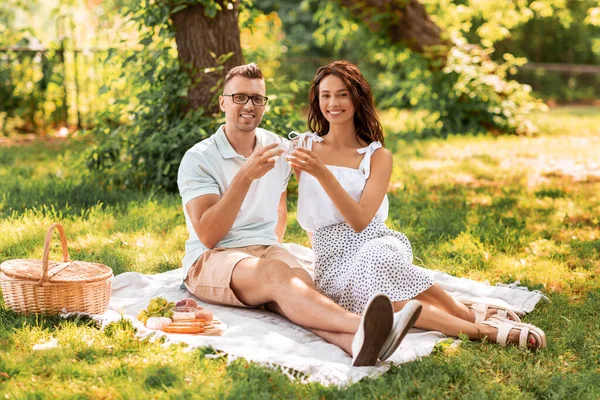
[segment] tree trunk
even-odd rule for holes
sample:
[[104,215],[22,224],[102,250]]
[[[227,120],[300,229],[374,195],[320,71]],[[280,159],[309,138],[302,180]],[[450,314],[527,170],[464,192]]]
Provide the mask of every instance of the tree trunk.
[[[373,33],[386,35],[394,43],[401,42],[414,51],[423,53],[428,46],[449,44],[441,38],[442,30],[430,19],[423,5],[417,0],[363,0],[358,2],[351,0],[340,0],[341,4],[348,8],[359,18],[365,22]],[[380,17],[385,14],[384,18]]]
[[[233,67],[244,63],[240,41],[240,33],[238,23],[238,2],[230,3],[234,7],[229,9],[219,0],[218,2],[223,8],[213,18],[206,16],[202,5],[193,5],[171,15],[174,28],[179,60],[182,67],[188,74],[192,81],[188,94],[188,107],[195,110],[203,106],[207,114],[218,112],[218,105],[216,101],[215,92],[210,90],[221,83],[228,70]],[[223,63],[223,69],[219,69],[218,58],[228,53],[234,54]]]

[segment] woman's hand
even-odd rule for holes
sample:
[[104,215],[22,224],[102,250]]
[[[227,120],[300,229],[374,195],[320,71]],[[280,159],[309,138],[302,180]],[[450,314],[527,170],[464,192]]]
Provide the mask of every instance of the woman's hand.
[[294,169],[298,173],[304,171],[312,175],[319,180],[324,177],[328,170],[325,164],[321,160],[315,152],[299,147],[298,146],[288,158],[288,162]]

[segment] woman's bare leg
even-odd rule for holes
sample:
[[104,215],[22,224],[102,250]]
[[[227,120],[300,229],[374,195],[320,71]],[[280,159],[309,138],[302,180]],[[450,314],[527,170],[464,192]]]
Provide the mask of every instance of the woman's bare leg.
[[[470,340],[480,341],[485,337],[489,338],[491,342],[496,342],[497,336],[497,328],[484,324],[477,324],[452,315],[432,305],[420,300],[422,304],[422,311],[414,326],[420,329],[438,331],[448,336],[457,337],[461,334],[467,335]],[[512,329],[509,333],[507,343],[519,344],[519,335],[520,331],[517,329]],[[393,302],[395,312],[401,310],[408,301]],[[534,337],[530,334],[530,339]]]
[[[416,299],[420,300],[422,304],[422,311],[414,326],[420,329],[438,331],[443,333],[448,336],[458,337],[461,334],[465,334],[472,340],[480,340],[485,336],[491,336],[496,330],[486,325],[476,324],[453,315],[421,299],[417,295]],[[396,312],[403,308],[407,301],[393,302],[394,310]]]
[[419,300],[424,303],[427,303],[445,312],[454,316],[470,322],[474,322],[474,316],[471,310],[464,304],[455,300],[448,292],[435,283],[428,289],[416,296],[415,299]]

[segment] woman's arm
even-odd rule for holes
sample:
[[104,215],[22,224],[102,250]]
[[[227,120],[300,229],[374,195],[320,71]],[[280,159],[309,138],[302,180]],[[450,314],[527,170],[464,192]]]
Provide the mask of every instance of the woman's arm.
[[296,158],[289,160],[293,167],[311,174],[317,179],[338,210],[350,226],[357,232],[362,231],[371,222],[380,206],[386,193],[391,175],[393,161],[391,152],[385,148],[381,148],[373,153],[371,157],[370,175],[360,200],[356,202],[346,191],[331,172],[313,151],[298,148],[295,154]]

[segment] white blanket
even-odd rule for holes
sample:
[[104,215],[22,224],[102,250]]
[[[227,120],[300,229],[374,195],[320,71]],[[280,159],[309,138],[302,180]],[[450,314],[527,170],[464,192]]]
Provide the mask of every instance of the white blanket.
[[[326,342],[316,335],[291,323],[278,315],[262,310],[218,306],[197,302],[203,307],[210,310],[228,326],[223,336],[178,335],[148,330],[136,318],[138,311],[145,308],[151,298],[160,296],[174,302],[186,298],[194,298],[188,291],[180,289],[182,270],[178,269],[155,275],[145,275],[133,272],[122,273],[114,278],[109,310],[101,316],[103,325],[119,319],[122,315],[131,320],[138,329],[139,337],[149,337],[151,341],[165,335],[167,344],[182,342],[192,347],[209,346],[228,354],[230,361],[238,357],[267,366],[279,366],[285,373],[307,382],[319,382],[325,385],[345,386],[366,377],[376,377],[389,370],[390,362],[399,363],[411,361],[429,354],[437,342],[446,339],[440,332],[427,332],[414,329],[408,334],[398,349],[385,364],[375,367],[351,367],[351,358],[339,348]],[[519,313],[531,312],[543,296],[539,291],[532,291],[512,285],[498,285],[493,287],[488,284],[454,277],[442,272],[428,270],[436,282],[458,299],[469,299],[507,306]],[[285,244],[286,248],[310,269],[312,250],[293,244]]]

